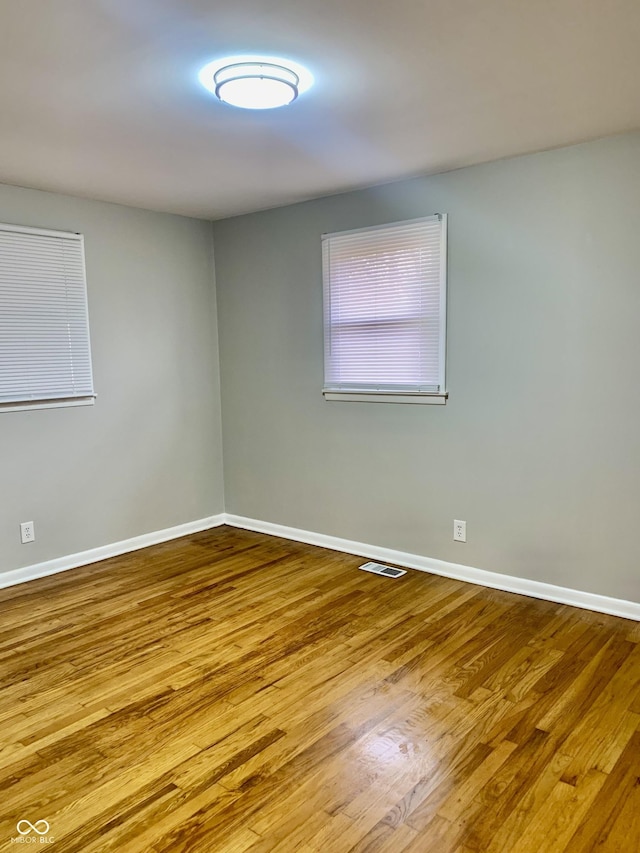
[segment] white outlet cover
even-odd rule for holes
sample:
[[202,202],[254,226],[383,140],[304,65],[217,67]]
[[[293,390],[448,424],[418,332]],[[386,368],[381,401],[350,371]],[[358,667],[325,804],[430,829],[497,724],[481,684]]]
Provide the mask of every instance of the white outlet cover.
[[454,520],[453,537],[454,541],[466,542],[466,521],[460,520]]
[[21,536],[21,540],[22,544],[26,544],[35,540],[35,530],[33,521],[28,521],[20,524]]

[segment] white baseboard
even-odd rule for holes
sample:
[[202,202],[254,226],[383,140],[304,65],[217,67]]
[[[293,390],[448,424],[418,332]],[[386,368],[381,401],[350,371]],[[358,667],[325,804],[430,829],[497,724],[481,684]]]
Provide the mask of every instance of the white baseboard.
[[289,527],[225,513],[225,524],[237,527],[323,547],[376,560],[505,591],[640,621],[640,603],[623,600],[537,581],[511,576],[445,561]]
[[225,524],[236,527],[318,546],[455,579],[487,587],[640,621],[640,603],[623,600],[537,581],[502,574],[391,549],[225,513],[134,537],[129,539],[33,565],[0,573],[0,589],[92,563]]
[[225,517],[222,513],[217,515],[138,536],[132,538],[67,556],[0,573],[0,588],[8,587],[31,580],[47,576],[96,562],[201,531],[219,526],[225,523]]

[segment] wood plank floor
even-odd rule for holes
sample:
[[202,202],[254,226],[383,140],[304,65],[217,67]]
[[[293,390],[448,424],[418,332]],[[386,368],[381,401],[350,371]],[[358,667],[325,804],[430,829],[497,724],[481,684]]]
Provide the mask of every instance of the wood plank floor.
[[14,849],[18,821],[49,822],[50,849],[66,853],[299,852],[454,853],[640,851],[640,624],[414,572],[394,581],[355,570],[361,559],[254,533],[220,528],[0,592],[0,850]]

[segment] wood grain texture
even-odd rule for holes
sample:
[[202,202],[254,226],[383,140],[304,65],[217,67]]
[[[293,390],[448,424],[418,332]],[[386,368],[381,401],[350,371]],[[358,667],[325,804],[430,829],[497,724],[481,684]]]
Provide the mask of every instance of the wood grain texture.
[[639,850],[640,846],[640,637],[636,623],[414,572],[392,580],[357,571],[360,558],[236,529],[219,528],[0,592],[0,850],[15,849],[16,822],[48,820],[54,849],[68,853],[186,853],[200,849],[213,853],[375,853],[544,853]]

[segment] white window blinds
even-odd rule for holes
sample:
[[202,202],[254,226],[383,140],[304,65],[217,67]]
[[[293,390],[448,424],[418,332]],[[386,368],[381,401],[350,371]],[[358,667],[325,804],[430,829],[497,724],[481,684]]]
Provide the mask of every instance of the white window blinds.
[[396,393],[444,394],[446,306],[446,218],[443,214],[379,227],[323,235],[323,250],[325,357],[325,391]]
[[0,408],[13,408],[18,404],[31,404],[35,402],[92,401],[94,396],[90,349],[85,276],[83,236],[71,233],[40,230],[0,224]]

